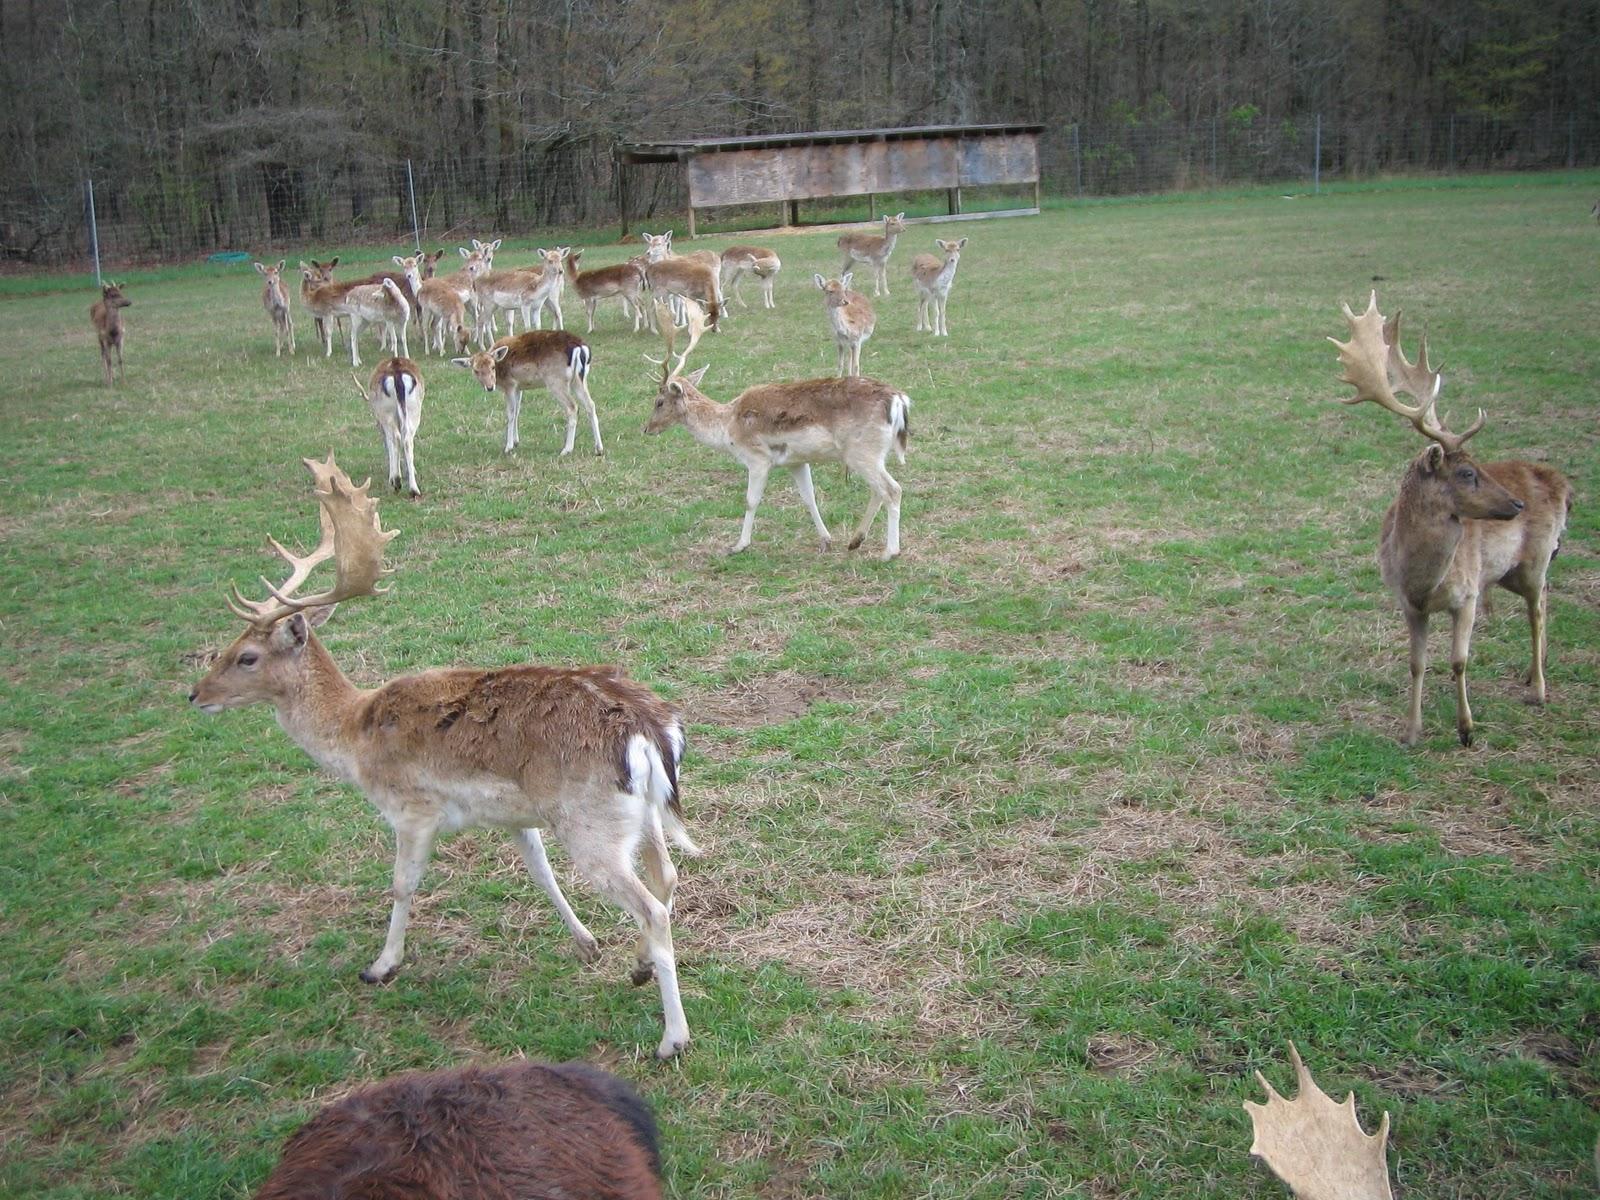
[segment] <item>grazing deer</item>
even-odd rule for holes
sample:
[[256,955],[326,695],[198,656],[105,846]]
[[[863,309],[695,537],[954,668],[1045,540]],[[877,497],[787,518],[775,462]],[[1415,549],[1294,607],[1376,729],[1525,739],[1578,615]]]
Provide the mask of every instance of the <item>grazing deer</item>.
[[565,265],[568,281],[585,307],[589,334],[594,331],[594,315],[600,299],[620,297],[625,312],[633,317],[633,332],[637,333],[646,321],[642,296],[644,288],[644,267],[642,259],[632,259],[620,264],[580,272],[579,265],[583,252],[579,250],[569,253]]
[[407,330],[411,314],[411,301],[400,284],[390,277],[377,284],[357,284],[348,286],[334,311],[350,318],[349,340],[352,367],[360,365],[358,350],[360,327],[364,323],[381,325],[380,351],[386,346],[397,348],[401,356],[408,357]]
[[507,421],[506,453],[511,453],[520,442],[519,425],[522,389],[536,384],[544,386],[559,403],[566,417],[566,437],[561,457],[573,452],[578,407],[581,403],[589,418],[596,456],[604,454],[596,408],[587,386],[591,360],[591,349],[577,336],[565,331],[532,331],[499,339],[490,348],[467,357],[452,358],[452,365],[470,370],[488,392],[501,391],[505,397]]
[[773,294],[775,278],[782,265],[779,256],[772,250],[758,246],[736,245],[722,252],[720,258],[721,286],[725,295],[731,281],[735,297],[741,306],[748,307],[742,296],[741,285],[744,275],[754,275],[761,283],[764,308],[775,309]]
[[943,254],[942,259],[926,254],[919,254],[912,260],[911,271],[918,298],[916,330],[931,332],[936,336],[948,336],[946,309],[949,293],[952,286],[962,251],[968,240],[964,237],[957,240],[936,239],[936,243]]
[[389,484],[398,493],[404,485],[412,498],[421,496],[414,469],[414,443],[421,419],[425,387],[418,365],[409,358],[395,357],[380,361],[364,388],[358,376],[352,375],[357,391],[368,403],[383,439],[387,460]]
[[295,353],[294,333],[288,293],[283,283],[282,274],[287,260],[281,260],[274,266],[255,261],[254,267],[265,279],[262,297],[262,303],[273,322],[275,334],[275,354],[280,357],[286,340],[291,356]]
[[91,321],[96,331],[101,355],[106,387],[113,386],[112,353],[114,349],[116,360],[117,381],[125,381],[122,350],[123,342],[123,326],[119,310],[132,305],[115,281],[106,281],[102,287],[101,299],[92,304],[90,310]]
[[[1461,434],[1449,431],[1435,413],[1443,377],[1428,366],[1425,337],[1415,364],[1406,360],[1399,345],[1400,315],[1387,322],[1378,311],[1375,290],[1361,317],[1342,305],[1352,338],[1337,342],[1343,382],[1354,384],[1357,394],[1341,403],[1372,402],[1408,420],[1432,444],[1412,461],[1383,520],[1378,559],[1383,580],[1398,598],[1409,629],[1411,690],[1409,715],[1403,741],[1413,745],[1420,739],[1428,622],[1432,612],[1449,612],[1452,624],[1451,665],[1456,691],[1458,736],[1462,745],[1472,745],[1473,722],[1466,689],[1466,669],[1478,598],[1495,583],[1521,596],[1526,604],[1532,639],[1529,703],[1544,704],[1548,567],[1558,548],[1572,500],[1568,480],[1550,467],[1518,460],[1477,464],[1464,446],[1485,424],[1484,412]],[[1397,399],[1396,390],[1408,392],[1418,403],[1410,407]]]
[[699,390],[706,366],[684,376],[681,372],[698,333],[696,317],[691,319],[691,345],[672,363],[675,328],[665,321],[667,356],[661,362],[661,381],[645,434],[655,434],[682,423],[699,443],[726,451],[747,468],[746,508],[740,538],[730,551],[737,554],[751,544],[754,515],[762,497],[770,470],[775,466],[788,467],[825,551],[832,539],[815,502],[811,464],[838,461],[865,481],[872,494],[864,519],[848,546],[853,550],[861,546],[881,506],[888,506],[885,561],[898,556],[901,487],[884,467],[891,448],[903,464],[908,436],[909,396],[886,385],[867,378],[819,379],[753,386],[727,404],[717,403]]
[[844,256],[841,273],[851,270],[853,262],[869,263],[873,268],[874,297],[880,294],[889,295],[887,264],[898,237],[906,229],[905,212],[883,218],[883,234],[852,232],[840,235],[837,244]]
[[[699,852],[681,823],[677,776],[685,741],[681,714],[615,667],[518,667],[438,669],[398,678],[373,689],[358,689],[343,674],[313,632],[342,600],[381,593],[383,549],[396,532],[383,532],[367,484],[355,488],[330,456],[324,464],[308,459],[321,515],[322,541],[309,556],[295,556],[274,540],[271,545],[294,568],[288,580],[256,603],[235,592],[229,606],[248,626],[190,692],[190,702],[208,714],[256,703],[273,704],[281,728],[327,771],[358,788],[394,830],[396,847],[390,922],[383,950],[361,977],[371,984],[391,979],[402,963],[411,906],[437,836],[473,826],[511,831],[534,878],[556,906],[584,961],[594,961],[598,945],[563,897],[546,857],[540,830],[550,830],[584,879],[635,918],[641,931],[633,982],[658,981],[666,1026],[657,1053],[663,1060],[680,1052],[691,1040],[679,994],[670,920],[676,873],[667,851],[668,838],[691,855]],[[337,579],[332,588],[307,598],[295,595],[314,567],[332,557]],[[634,854],[642,856],[647,882],[635,874]]]
[[853,273],[847,272],[838,280],[829,280],[818,274],[814,274],[814,282],[823,293],[824,303],[838,351],[837,373],[841,376],[860,376],[860,358],[862,345],[870,338],[875,328],[875,315],[869,302],[862,294],[850,289]]
[[1253,1140],[1249,1153],[1262,1159],[1300,1200],[1393,1200],[1385,1157],[1390,1115],[1385,1111],[1376,1134],[1366,1135],[1356,1117],[1353,1091],[1339,1104],[1319,1088],[1291,1041],[1289,1049],[1299,1088],[1295,1099],[1287,1102],[1258,1070],[1255,1076],[1268,1095],[1267,1103],[1243,1102],[1252,1124]]
[[323,1108],[288,1139],[280,1161],[255,1195],[255,1200],[439,1200],[572,1197],[588,1200],[661,1200],[658,1130],[649,1106],[626,1081],[584,1063],[545,1064],[522,1061],[499,1065],[400,1075],[363,1088]]

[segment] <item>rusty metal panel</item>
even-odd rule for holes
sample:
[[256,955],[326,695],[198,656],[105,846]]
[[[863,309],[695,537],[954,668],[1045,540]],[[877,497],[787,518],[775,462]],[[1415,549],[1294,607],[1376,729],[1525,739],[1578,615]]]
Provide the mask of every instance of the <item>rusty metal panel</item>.
[[1039,178],[1037,136],[1032,134],[994,135],[963,139],[961,145],[959,183],[963,185],[1030,183]]

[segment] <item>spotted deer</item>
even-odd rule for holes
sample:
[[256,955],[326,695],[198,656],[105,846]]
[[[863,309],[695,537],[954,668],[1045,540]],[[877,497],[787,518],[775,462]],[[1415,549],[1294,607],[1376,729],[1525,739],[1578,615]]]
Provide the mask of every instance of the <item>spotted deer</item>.
[[[1425,336],[1416,363],[1406,360],[1400,346],[1400,314],[1388,321],[1379,313],[1375,290],[1361,317],[1342,305],[1351,336],[1348,343],[1329,338],[1338,347],[1344,382],[1355,386],[1356,396],[1340,399],[1345,404],[1372,402],[1406,419],[1431,443],[1406,469],[1398,494],[1383,518],[1378,555],[1381,577],[1399,601],[1409,630],[1411,692],[1404,742],[1411,745],[1420,740],[1428,622],[1432,613],[1448,612],[1452,621],[1451,666],[1455,684],[1457,733],[1462,746],[1472,745],[1474,729],[1465,676],[1478,600],[1497,583],[1525,599],[1532,643],[1528,701],[1541,706],[1546,700],[1547,572],[1559,546],[1572,500],[1568,481],[1552,468],[1526,461],[1475,462],[1464,447],[1487,420],[1481,408],[1475,421],[1461,433],[1450,432],[1435,411],[1444,378],[1429,366]],[[1396,391],[1406,392],[1418,402],[1410,406],[1397,399]]]
[[113,386],[112,356],[115,352],[117,381],[125,382],[122,347],[123,343],[123,328],[120,310],[133,304],[124,296],[121,285],[113,281],[106,281],[101,288],[101,299],[90,306],[90,319],[96,331],[102,362],[105,386]]
[[875,330],[875,315],[870,303],[863,294],[850,289],[853,273],[847,272],[839,279],[831,280],[814,273],[814,282],[823,294],[824,304],[838,352],[837,373],[841,376],[857,376],[861,374],[860,359],[862,347]]
[[384,278],[380,284],[354,284],[346,289],[334,308],[335,315],[347,316],[350,321],[349,339],[352,367],[360,365],[358,348],[360,330],[363,323],[383,326],[380,336],[380,350],[386,347],[396,348],[401,356],[408,357],[407,330],[412,310],[410,299],[401,285],[391,278]]
[[414,465],[414,443],[421,419],[425,388],[422,376],[416,363],[406,357],[393,357],[381,361],[374,370],[367,384],[363,386],[359,377],[352,375],[357,391],[368,403],[383,440],[387,461],[387,478],[393,490],[398,493],[404,487],[412,498],[420,496]]
[[287,260],[280,260],[275,266],[256,261],[253,266],[265,279],[262,295],[263,306],[273,322],[275,335],[275,355],[281,356],[286,341],[291,355],[295,352],[294,333],[288,292],[283,283],[282,274]]
[[561,407],[566,417],[566,435],[561,457],[570,454],[574,447],[578,406],[582,406],[588,415],[596,456],[604,454],[596,408],[587,386],[591,360],[591,349],[575,335],[565,331],[532,331],[499,339],[491,347],[470,356],[451,359],[452,365],[471,371],[487,392],[499,391],[505,396],[507,427],[505,453],[511,453],[520,442],[519,426],[522,389],[536,385],[545,387]]
[[632,259],[620,264],[580,272],[579,267],[583,251],[575,250],[568,255],[565,265],[568,281],[585,308],[589,333],[594,331],[594,314],[601,299],[620,298],[626,314],[631,315],[635,334],[648,323],[642,298],[644,289],[644,263],[642,259]]
[[782,266],[781,260],[775,252],[766,248],[747,245],[736,245],[722,252],[720,258],[721,286],[725,296],[731,282],[735,298],[741,306],[748,307],[742,296],[741,283],[745,275],[753,275],[760,282],[764,308],[775,309],[773,291],[776,277]]
[[710,249],[679,255],[670,248],[673,231],[659,235],[640,233],[646,248],[646,281],[651,290],[665,294],[671,303],[675,322],[681,325],[683,318],[678,298],[693,300],[704,308],[709,318],[709,328],[718,332],[725,305],[721,282],[721,255]]
[[[383,952],[360,975],[368,984],[389,981],[401,967],[412,904],[437,837],[469,827],[503,828],[516,840],[530,873],[558,910],[584,961],[595,961],[598,945],[564,898],[546,857],[541,831],[551,832],[584,879],[634,918],[641,930],[632,981],[641,985],[654,976],[660,989],[665,1029],[656,1054],[665,1060],[685,1049],[691,1037],[681,1003],[670,920],[676,876],[667,841],[692,855],[700,853],[683,826],[677,779],[686,738],[680,712],[613,666],[445,668],[400,677],[371,689],[357,688],[341,671],[314,632],[342,601],[382,593],[383,551],[396,532],[382,530],[368,483],[355,488],[330,455],[326,462],[305,461],[313,476],[323,535],[317,549],[302,557],[271,541],[293,572],[262,601],[248,601],[235,589],[229,606],[247,625],[190,693],[189,702],[207,714],[258,703],[273,705],[280,727],[325,770],[361,791],[395,833],[393,899]],[[336,565],[334,586],[308,597],[297,594],[314,569],[331,558]],[[635,871],[635,855],[643,859],[645,881]]]
[[911,273],[918,296],[916,330],[930,332],[937,336],[949,336],[946,317],[947,302],[962,252],[969,239],[965,237],[956,240],[936,239],[936,244],[943,254],[942,259],[928,254],[918,254],[911,262]]
[[899,235],[906,229],[905,212],[883,216],[883,233],[849,232],[838,237],[837,245],[844,256],[840,273],[850,271],[855,262],[869,264],[873,269],[874,295],[889,295],[887,264]]
[[473,280],[478,343],[486,348],[498,334],[497,313],[507,312],[509,333],[515,335],[516,316],[521,313],[526,328],[536,329],[543,310],[552,294],[560,283],[563,255],[558,251],[539,250],[539,262],[531,267],[498,271],[486,270]]

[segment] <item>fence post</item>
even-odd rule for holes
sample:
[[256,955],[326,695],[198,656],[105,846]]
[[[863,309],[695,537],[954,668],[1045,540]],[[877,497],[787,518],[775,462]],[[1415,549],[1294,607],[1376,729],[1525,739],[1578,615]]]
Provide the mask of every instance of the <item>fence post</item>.
[[1453,173],[1455,169],[1455,135],[1456,119],[1453,112],[1449,119],[1448,152],[1447,172]]
[[1320,194],[1321,133],[1322,129],[1321,114],[1317,113],[1315,124],[1315,137],[1314,142],[1315,146],[1314,179],[1314,194]]
[[97,288],[103,286],[97,230],[96,213],[95,208],[92,179],[86,179],[88,213],[91,243],[96,283]]
[[418,220],[418,213],[415,196],[412,160],[408,158],[406,162],[409,198],[412,215],[415,244],[419,256],[422,250],[420,238],[420,228]]
[[1073,141],[1076,177],[1076,189],[1077,197],[1081,200],[1083,193],[1083,178],[1082,155],[1080,135],[1080,127],[1078,123],[1073,124]]
[[1574,114],[1569,113],[1567,135],[1567,166],[1570,170],[1575,167]]
[[1210,122],[1210,162],[1212,182],[1212,186],[1217,186],[1219,182],[1217,171],[1217,119],[1214,115]]

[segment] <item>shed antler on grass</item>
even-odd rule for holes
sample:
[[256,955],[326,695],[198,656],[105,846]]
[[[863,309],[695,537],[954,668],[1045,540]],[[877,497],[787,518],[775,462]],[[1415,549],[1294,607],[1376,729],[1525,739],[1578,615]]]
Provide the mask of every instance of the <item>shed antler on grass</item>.
[[1318,1087],[1292,1042],[1288,1050],[1297,1076],[1298,1094],[1294,1100],[1285,1100],[1258,1070],[1255,1076],[1269,1095],[1266,1103],[1243,1102],[1252,1122],[1254,1139],[1249,1153],[1260,1157],[1300,1200],[1392,1200],[1386,1161],[1389,1115],[1385,1111],[1376,1134],[1366,1135],[1356,1117],[1353,1091],[1339,1104]]

